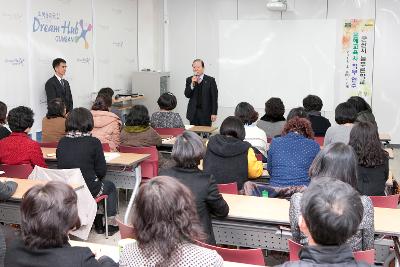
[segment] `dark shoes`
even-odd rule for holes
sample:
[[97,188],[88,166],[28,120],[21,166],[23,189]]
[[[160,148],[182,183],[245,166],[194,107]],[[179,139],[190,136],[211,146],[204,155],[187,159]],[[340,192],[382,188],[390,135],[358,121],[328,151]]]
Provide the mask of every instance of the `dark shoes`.
[[[105,234],[105,226],[103,223],[103,215],[101,214],[96,214],[96,216],[94,222],[94,227],[97,234]],[[119,227],[118,226],[108,225],[108,236],[112,236],[113,235],[119,231]]]

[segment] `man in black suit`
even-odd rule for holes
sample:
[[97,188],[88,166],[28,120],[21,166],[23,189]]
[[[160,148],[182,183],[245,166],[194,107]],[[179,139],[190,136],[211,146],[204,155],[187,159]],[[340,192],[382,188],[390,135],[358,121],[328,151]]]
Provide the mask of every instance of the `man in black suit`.
[[63,79],[67,68],[65,60],[61,58],[57,58],[53,60],[52,66],[56,74],[48,80],[45,85],[45,89],[47,97],[47,103],[49,103],[52,99],[56,98],[60,98],[64,101],[67,113],[73,109],[73,100],[71,92],[70,86],[67,80]]
[[211,126],[212,122],[216,121],[217,117],[218,103],[218,91],[216,83],[214,78],[210,76],[204,74],[204,62],[200,59],[195,59],[192,64],[193,71],[194,75],[187,78],[186,81],[186,85],[184,94],[189,100],[186,117],[190,122],[191,125]]

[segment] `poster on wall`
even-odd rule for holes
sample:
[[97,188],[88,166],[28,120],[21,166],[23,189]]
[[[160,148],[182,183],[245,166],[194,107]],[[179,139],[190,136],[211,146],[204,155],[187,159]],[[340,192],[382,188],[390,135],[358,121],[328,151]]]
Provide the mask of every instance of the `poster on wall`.
[[372,91],[373,50],[374,40],[374,27],[375,21],[372,19],[353,19],[349,20],[345,20],[344,23],[342,41],[342,52],[344,67],[344,79],[341,79],[344,83],[341,88],[343,88],[344,97],[347,98],[351,96],[359,96],[364,98],[369,103],[371,103]]
[[35,96],[33,102],[33,106],[40,120],[47,110],[46,97],[44,86],[46,82],[54,73],[52,66],[52,60],[59,57],[66,60],[67,64],[67,70],[65,79],[69,81],[73,97],[74,107],[90,107],[91,102],[90,95],[93,90],[93,24],[92,20],[93,14],[91,0],[70,0],[60,1],[36,0],[31,2],[29,22],[31,72],[32,90]]

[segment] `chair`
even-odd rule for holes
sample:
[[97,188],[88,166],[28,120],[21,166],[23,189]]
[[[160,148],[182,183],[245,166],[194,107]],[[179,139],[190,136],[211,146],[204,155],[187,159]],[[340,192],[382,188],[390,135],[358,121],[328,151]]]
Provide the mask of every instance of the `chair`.
[[[353,252],[353,255],[356,261],[363,261],[371,265],[373,265],[375,260],[375,251],[376,250],[372,249],[370,250]],[[288,241],[289,251],[289,255],[290,261],[296,261],[300,260],[299,255],[299,253],[303,246],[300,244],[289,239]]]
[[379,196],[370,196],[370,198],[372,201],[374,207],[387,208],[397,208],[399,200],[399,194],[395,194],[397,195]]
[[183,128],[154,128],[155,131],[160,135],[171,135],[175,137],[183,133],[185,129]]
[[40,147],[47,148],[57,148],[58,144],[58,142],[42,142],[44,143],[39,143],[40,145]]
[[262,161],[262,154],[257,154],[259,153],[255,154],[257,161]]
[[326,137],[316,136],[315,135],[314,140],[321,146],[325,145],[324,144],[324,138]]
[[238,190],[237,183],[235,182],[231,183],[223,184],[218,184],[218,189],[220,193],[229,194],[233,194],[237,195],[238,194]]
[[14,178],[27,179],[28,177],[31,173],[33,169],[31,165],[29,164],[11,165],[5,164],[1,164],[0,167],[0,171],[2,171],[5,173],[0,175],[2,177],[10,177]]
[[292,261],[296,261],[300,260],[299,255],[299,253],[302,247],[302,245],[290,239],[288,240],[289,254],[289,260]]
[[146,154],[150,154],[150,158],[145,160],[141,163],[141,167],[142,177],[150,179],[158,175],[158,151],[155,146],[145,147],[136,147],[124,146],[120,146],[119,152],[124,153],[129,153]]
[[353,255],[356,261],[363,261],[371,265],[373,265],[375,261],[375,251],[374,249],[370,249],[370,250],[363,251],[359,251],[353,252]]
[[104,208],[105,224],[105,238],[108,239],[108,231],[107,210],[107,203],[108,195],[104,195],[104,194],[95,198],[95,201],[97,204],[101,202],[102,201],[104,201]]
[[211,245],[197,241],[198,244],[203,247],[214,250],[222,257],[224,261],[236,262],[239,263],[257,265],[261,266],[265,266],[265,264],[264,256],[261,248],[253,249],[233,249],[223,248]]
[[122,221],[117,218],[116,219],[117,223],[119,227],[121,238],[122,239],[131,238],[135,239],[136,237],[135,232],[133,226],[127,225],[122,222]]
[[102,143],[103,152],[111,152],[111,149],[109,144],[107,143]]

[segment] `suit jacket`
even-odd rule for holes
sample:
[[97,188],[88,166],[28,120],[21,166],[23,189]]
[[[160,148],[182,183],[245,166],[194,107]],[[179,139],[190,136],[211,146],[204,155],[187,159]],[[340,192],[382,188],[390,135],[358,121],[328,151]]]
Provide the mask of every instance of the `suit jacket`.
[[160,171],[160,175],[166,175],[175,178],[191,190],[195,199],[199,219],[204,231],[208,236],[207,243],[211,244],[215,244],[215,240],[212,228],[211,215],[218,217],[226,217],[229,212],[229,207],[228,205],[219,192],[216,182],[212,175],[207,174],[198,169],[187,169],[176,167],[172,167],[172,168]]
[[[186,80],[186,85],[184,94],[189,100],[186,117],[190,122],[195,118],[196,112],[200,112],[202,116],[207,117],[211,122],[211,115],[217,115],[218,107],[218,91],[216,83],[214,78],[210,76],[204,75],[202,82],[194,87],[194,89],[191,88],[192,76],[188,77]],[[198,99],[198,90],[201,90],[201,99]],[[201,108],[197,108],[200,101],[201,103]]]
[[98,267],[102,266],[113,267],[119,266],[113,260],[107,257],[102,257],[98,260],[95,259],[95,256],[89,248],[83,247],[71,247],[68,243],[62,247],[43,249],[30,249],[26,247],[21,239],[18,238],[12,242],[6,249],[5,262],[4,266],[13,267],[22,267],[26,266],[35,267],[45,267],[49,266],[66,267],[76,266],[87,267]]
[[60,98],[64,101],[66,108],[67,113],[71,111],[73,108],[73,100],[71,92],[70,86],[67,80],[64,80],[64,88],[61,84],[57,77],[55,75],[49,79],[46,83],[45,85],[45,89],[47,97],[47,103],[49,103],[52,99],[56,98]]

